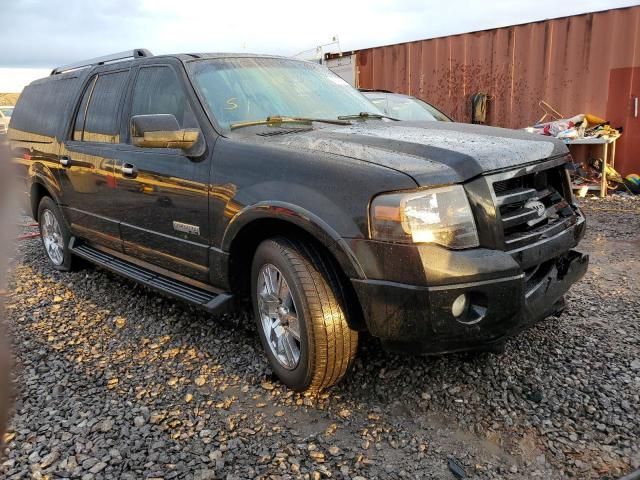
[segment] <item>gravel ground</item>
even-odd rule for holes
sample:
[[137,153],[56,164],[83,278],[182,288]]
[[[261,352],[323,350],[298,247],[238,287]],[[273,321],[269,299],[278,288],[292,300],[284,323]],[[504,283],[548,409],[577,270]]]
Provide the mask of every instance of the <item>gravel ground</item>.
[[383,352],[375,339],[364,339],[355,368],[344,382],[317,398],[289,393],[272,377],[248,313],[213,319],[109,273],[90,267],[75,273],[58,273],[49,268],[38,239],[21,243],[6,303],[16,358],[16,406],[0,471],[1,478],[165,478],[213,479],[218,478],[454,478],[447,465],[453,458],[466,472],[467,478],[615,478],[640,466],[640,297],[640,199],[584,200],[590,228],[581,249],[591,254],[591,269],[567,296],[568,310],[559,318],[548,319],[508,343],[505,354],[453,355],[437,358],[404,357]]

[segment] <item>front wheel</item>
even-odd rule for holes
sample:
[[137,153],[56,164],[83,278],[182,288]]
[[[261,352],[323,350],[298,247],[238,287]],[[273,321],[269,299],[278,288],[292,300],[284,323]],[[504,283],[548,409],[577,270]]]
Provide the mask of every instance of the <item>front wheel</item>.
[[261,341],[272,369],[284,384],[296,391],[320,391],[338,382],[348,370],[356,354],[358,334],[347,325],[345,300],[335,268],[312,243],[279,237],[263,241],[257,249],[252,266],[252,300]]

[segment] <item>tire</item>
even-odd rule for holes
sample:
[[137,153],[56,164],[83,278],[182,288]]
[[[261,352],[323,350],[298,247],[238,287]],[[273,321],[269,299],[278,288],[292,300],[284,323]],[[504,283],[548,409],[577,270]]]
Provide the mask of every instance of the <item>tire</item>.
[[[73,266],[73,257],[69,249],[69,245],[71,234],[66,222],[59,207],[52,198],[46,196],[41,199],[38,209],[38,221],[40,229],[42,242],[47,256],[53,268],[60,271],[70,271]],[[59,256],[53,253],[60,248]]]
[[[331,262],[323,257],[315,245],[309,242],[279,237],[263,241],[258,247],[252,263],[251,278],[252,299],[258,331],[267,357],[273,371],[285,385],[298,392],[306,391],[319,392],[337,383],[348,371],[355,357],[358,341],[358,332],[349,328],[346,318],[347,309],[338,274]],[[276,296],[269,292],[268,283],[275,287],[279,284],[280,290]],[[268,328],[269,322],[272,326],[281,320],[281,338],[277,334],[278,328]],[[296,363],[295,345],[299,346],[298,357]]]

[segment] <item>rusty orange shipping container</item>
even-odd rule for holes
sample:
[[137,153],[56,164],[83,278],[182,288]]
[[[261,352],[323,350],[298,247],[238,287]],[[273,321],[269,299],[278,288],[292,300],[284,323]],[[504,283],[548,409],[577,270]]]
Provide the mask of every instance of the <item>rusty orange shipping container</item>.
[[536,123],[544,113],[539,104],[542,99],[566,116],[582,113],[591,113],[609,120],[614,127],[623,127],[624,133],[618,144],[616,166],[623,174],[640,173],[640,52],[640,6],[636,6],[451,36],[354,51],[356,83],[358,87],[383,89],[410,94],[427,100],[460,121],[471,122],[471,96],[479,91],[490,94],[487,124],[512,128],[521,128]]

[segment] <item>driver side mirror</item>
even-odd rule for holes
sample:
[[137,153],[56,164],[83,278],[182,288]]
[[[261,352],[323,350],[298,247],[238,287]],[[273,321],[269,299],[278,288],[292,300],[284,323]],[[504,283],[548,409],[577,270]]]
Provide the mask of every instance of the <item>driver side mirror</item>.
[[174,115],[170,114],[150,114],[148,115],[136,115],[131,118],[132,142],[135,146],[149,148],[176,148],[184,150],[190,150],[197,142],[201,132],[197,129],[181,129]]

